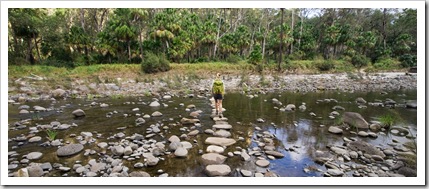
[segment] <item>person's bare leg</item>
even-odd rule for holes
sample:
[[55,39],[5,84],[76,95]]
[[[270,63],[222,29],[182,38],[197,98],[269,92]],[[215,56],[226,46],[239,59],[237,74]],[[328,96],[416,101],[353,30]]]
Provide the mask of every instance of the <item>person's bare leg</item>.
[[220,113],[218,111],[219,104],[219,100],[216,100],[215,98],[215,108],[216,114]]
[[222,115],[223,117],[222,110],[222,100],[218,100],[219,114],[220,115]]

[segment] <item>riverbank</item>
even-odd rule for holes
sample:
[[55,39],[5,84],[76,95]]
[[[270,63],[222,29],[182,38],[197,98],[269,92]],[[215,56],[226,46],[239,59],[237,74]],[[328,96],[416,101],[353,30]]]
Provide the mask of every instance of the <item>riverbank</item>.
[[363,91],[383,91],[417,89],[417,77],[402,70],[398,72],[369,73],[359,72],[325,73],[279,73],[267,71],[261,74],[242,64],[233,65],[218,63],[210,67],[206,64],[195,65],[189,64],[172,64],[172,70],[163,73],[151,74],[141,74],[139,65],[100,65],[88,67],[79,67],[72,70],[60,68],[40,66],[32,67],[9,67],[8,93],[11,100],[23,99],[49,99],[53,97],[84,97],[90,95],[96,95],[116,97],[127,96],[161,96],[166,94],[173,95],[192,95],[208,91],[214,76],[218,72],[222,73],[222,77],[225,83],[227,93],[232,92],[260,93],[289,91],[296,92],[325,91],[340,91],[344,92]]

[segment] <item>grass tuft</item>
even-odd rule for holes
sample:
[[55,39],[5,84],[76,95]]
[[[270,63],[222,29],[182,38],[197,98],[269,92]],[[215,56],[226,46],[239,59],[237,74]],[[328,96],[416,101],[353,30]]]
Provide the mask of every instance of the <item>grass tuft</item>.
[[382,125],[388,128],[389,128],[394,125],[397,121],[397,118],[392,114],[386,114],[384,115],[383,115],[379,117],[378,118]]
[[51,141],[55,140],[56,137],[58,133],[57,131],[49,129],[46,129],[45,131],[47,135],[47,139]]

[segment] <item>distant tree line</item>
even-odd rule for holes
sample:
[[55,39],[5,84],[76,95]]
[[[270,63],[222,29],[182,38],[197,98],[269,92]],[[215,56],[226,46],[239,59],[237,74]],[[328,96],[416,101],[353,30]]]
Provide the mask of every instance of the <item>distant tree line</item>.
[[105,8],[81,9],[45,9],[11,8],[8,12],[8,56],[10,65],[47,65],[69,67],[96,64],[125,63],[140,63],[145,60],[147,54],[156,55],[171,62],[186,63],[217,61],[237,62],[243,60],[253,63],[283,63],[287,64],[287,60],[338,59],[348,59],[357,67],[364,66],[368,62],[373,63],[380,59],[389,58],[400,60],[404,67],[416,66],[417,40],[417,9],[345,9],[324,8],[320,9],[249,9],[239,8],[205,9],[187,8],[154,9],[126,8],[111,9]]

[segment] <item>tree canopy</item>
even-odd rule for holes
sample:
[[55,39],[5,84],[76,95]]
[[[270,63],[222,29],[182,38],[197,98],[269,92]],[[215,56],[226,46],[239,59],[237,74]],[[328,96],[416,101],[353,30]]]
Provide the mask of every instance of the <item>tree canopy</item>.
[[372,62],[388,57],[406,61],[405,66],[416,66],[417,44],[417,9],[360,9],[354,8],[284,9],[272,8],[268,9],[224,8],[220,9],[194,8],[141,9],[135,8],[125,9],[95,8],[91,9],[75,8],[42,9],[10,8],[8,24],[9,37],[8,42],[9,64],[14,65],[33,64],[72,67],[81,65],[119,63],[141,63],[147,53],[165,56],[169,61],[178,63],[189,62],[225,61],[231,58],[246,60],[250,63],[282,63],[290,60],[311,60],[315,58],[340,59],[366,58]]

